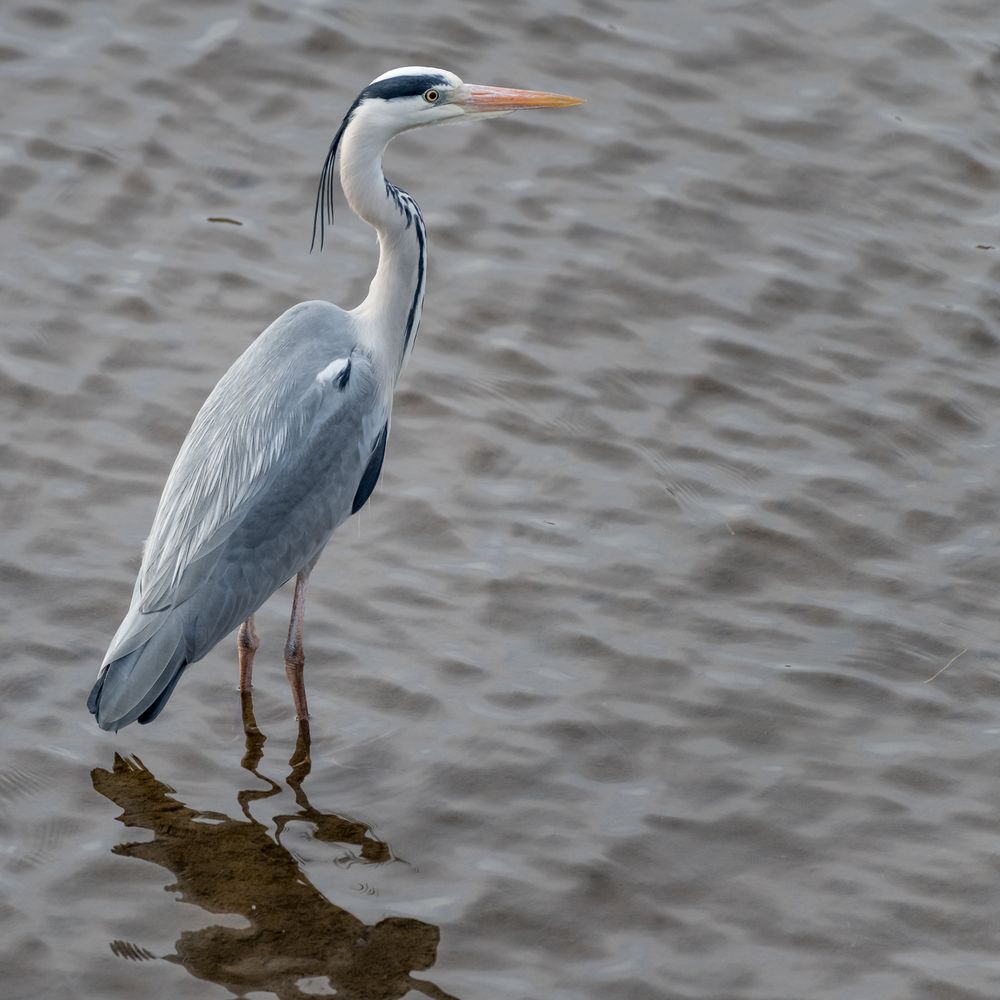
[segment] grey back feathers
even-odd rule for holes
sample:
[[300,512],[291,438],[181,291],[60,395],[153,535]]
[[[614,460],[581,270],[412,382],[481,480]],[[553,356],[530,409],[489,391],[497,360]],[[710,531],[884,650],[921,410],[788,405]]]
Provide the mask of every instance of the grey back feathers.
[[[156,611],[167,596],[183,600],[210,570],[228,539],[244,525],[249,509],[271,500],[280,492],[291,503],[316,480],[331,433],[345,433],[364,410],[377,406],[371,363],[364,356],[352,357],[357,342],[349,315],[323,301],[297,304],[269,327],[223,376],[197,415],[168,478],[147,543],[140,581],[142,611]],[[346,357],[353,373],[341,391],[318,376],[335,357]],[[372,450],[386,415],[379,410],[369,428],[356,428]]]

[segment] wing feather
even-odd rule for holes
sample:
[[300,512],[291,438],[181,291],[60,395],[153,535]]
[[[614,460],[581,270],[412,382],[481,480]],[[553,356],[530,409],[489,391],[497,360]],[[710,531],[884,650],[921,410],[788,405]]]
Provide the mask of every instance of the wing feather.
[[[320,437],[323,428],[342,423],[346,411],[363,411],[363,419],[345,422],[358,430],[333,445],[369,455],[385,420],[371,360],[360,350],[346,314],[326,303],[303,303],[282,316],[257,339],[218,383],[198,414],[168,477],[145,549],[138,585],[139,609],[146,614],[186,601],[209,575],[225,543],[254,513],[255,502],[286,478],[306,475],[313,452],[320,447],[327,453],[332,445]],[[339,381],[315,377],[335,359],[350,358],[350,381],[342,388]]]

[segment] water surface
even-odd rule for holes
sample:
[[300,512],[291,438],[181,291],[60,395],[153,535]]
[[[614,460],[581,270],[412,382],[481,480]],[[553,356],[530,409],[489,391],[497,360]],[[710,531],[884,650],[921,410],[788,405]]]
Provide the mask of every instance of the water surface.
[[[14,0],[0,16],[0,256],[4,663],[0,671],[0,989],[9,998],[307,996],[706,1000],[994,999],[1000,992],[1000,667],[997,662],[1000,477],[1000,25],[988,0],[716,2],[331,4],[99,2],[60,5]],[[391,147],[386,170],[420,201],[430,234],[430,285],[418,346],[400,384],[385,472],[370,506],[340,531],[313,576],[307,622],[312,743],[306,760],[280,665],[290,594],[284,590],[262,610],[254,709],[267,745],[244,738],[232,642],[191,669],[156,725],[102,734],[83,707],[95,670],[125,607],[160,488],[196,408],[231,361],[274,316],[298,300],[326,296],[348,307],[363,297],[376,258],[372,232],[342,209],[327,252],[307,254],[314,188],[330,136],[359,88],[385,69],[410,62],[446,66],[473,82],[558,90],[588,98],[585,108],[407,135]]]

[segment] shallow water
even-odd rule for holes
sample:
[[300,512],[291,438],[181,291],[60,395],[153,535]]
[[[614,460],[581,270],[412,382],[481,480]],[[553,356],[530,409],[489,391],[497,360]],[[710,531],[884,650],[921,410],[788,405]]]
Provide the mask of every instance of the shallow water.
[[[4,660],[0,685],[0,992],[7,998],[299,996],[800,1000],[995,998],[1000,992],[1000,667],[997,663],[1000,475],[1000,31],[993,2],[609,2],[368,4],[11,2],[0,15],[0,253]],[[189,672],[156,725],[101,734],[83,707],[95,670],[125,607],[160,487],[196,408],[231,360],[279,311],[304,298],[361,299],[375,261],[372,234],[343,208],[327,252],[307,254],[314,187],[330,136],[359,88],[387,67],[414,62],[448,66],[472,81],[559,90],[588,98],[585,108],[406,135],[389,152],[387,171],[420,200],[431,237],[430,285],[419,343],[398,390],[386,469],[372,504],[340,531],[313,576],[306,628],[313,745],[305,760],[281,667],[288,589],[262,610],[254,710],[267,743],[244,738],[230,641]]]

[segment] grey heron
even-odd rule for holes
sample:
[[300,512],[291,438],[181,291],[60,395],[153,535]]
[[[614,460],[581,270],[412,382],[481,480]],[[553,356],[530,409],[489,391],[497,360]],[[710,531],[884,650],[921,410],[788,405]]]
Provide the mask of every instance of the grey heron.
[[296,577],[284,661],[298,719],[309,718],[304,683],[303,622],[308,576],[336,528],[366,503],[380,475],[389,431],[394,386],[413,347],[421,314],[427,274],[426,230],[414,198],[386,179],[381,165],[387,144],[403,131],[437,124],[497,116],[521,109],[574,106],[582,101],[559,94],[470,85],[445,69],[413,66],[390,70],[367,86],[350,107],[332,141],[321,174],[314,213],[313,241],[323,245],[327,223],[332,223],[336,168],[349,206],[378,233],[379,261],[366,298],[350,312],[322,300],[295,304],[263,331],[219,381],[197,414],[166,481],[146,543],[129,610],[111,642],[87,703],[103,730],[151,721],[160,713],[186,667],[199,660],[238,625],[239,690],[249,692],[258,640],[253,615],[280,585]]

